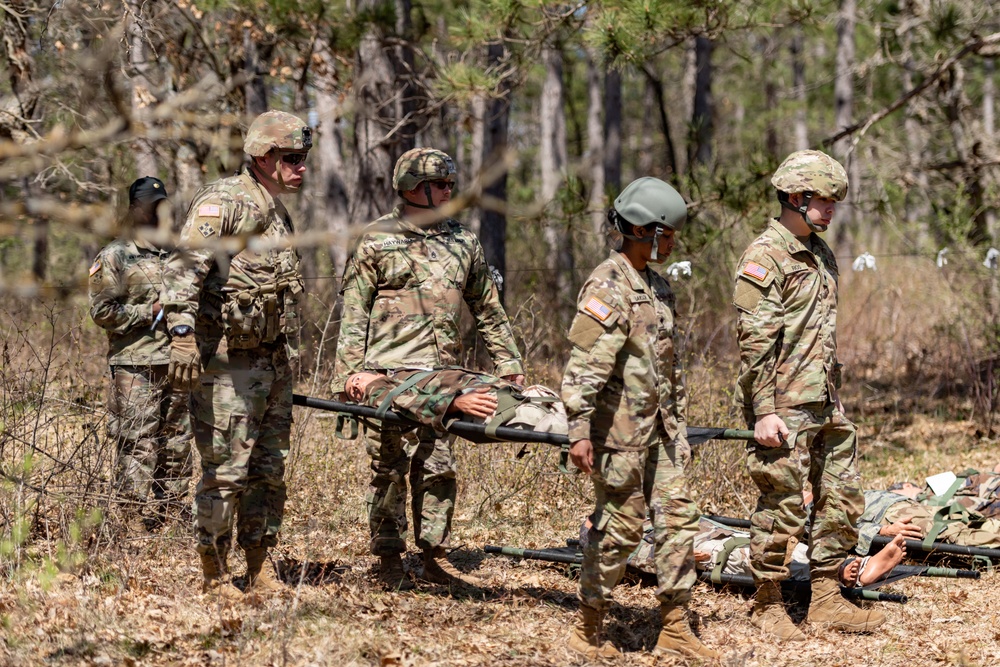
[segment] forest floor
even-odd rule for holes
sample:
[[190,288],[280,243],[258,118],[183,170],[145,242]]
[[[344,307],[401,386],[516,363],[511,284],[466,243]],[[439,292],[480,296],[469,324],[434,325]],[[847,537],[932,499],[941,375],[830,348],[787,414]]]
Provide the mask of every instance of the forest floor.
[[[284,595],[223,606],[200,594],[200,570],[189,527],[178,518],[152,534],[135,525],[107,520],[78,542],[85,559],[59,573],[25,567],[6,570],[0,585],[0,665],[585,665],[563,645],[576,608],[575,581],[566,566],[488,556],[482,549],[487,543],[545,549],[577,536],[581,519],[592,509],[588,481],[557,474],[554,450],[539,446],[518,460],[516,445],[458,445],[461,484],[450,560],[484,579],[481,592],[454,593],[443,587],[421,583],[412,593],[383,592],[375,581],[375,559],[369,554],[363,499],[368,477],[366,453],[355,443],[336,440],[333,420],[297,407],[293,451],[287,471],[290,493],[280,547],[273,553],[288,586]],[[849,635],[802,625],[809,641],[792,646],[774,644],[747,622],[752,600],[741,592],[697,584],[690,608],[703,641],[725,654],[725,665],[991,665],[1000,660],[1000,577],[988,570],[979,581],[908,578],[888,588],[909,595],[909,604],[872,603],[885,612],[889,622],[871,635]],[[861,466],[867,485],[879,489],[894,481],[969,467],[992,468],[999,457],[995,442],[977,440],[972,423],[916,418],[903,428],[861,427]],[[606,630],[624,656],[607,664],[635,665],[674,664],[671,659],[651,655],[660,623],[652,587],[629,577],[616,591]],[[691,478],[705,511],[736,514],[753,499],[745,479],[726,485],[708,471],[740,466],[739,444],[716,443],[697,448]],[[23,559],[59,554],[57,540],[36,536]],[[420,562],[411,545],[407,566],[416,569]],[[801,604],[792,615],[804,616]]]

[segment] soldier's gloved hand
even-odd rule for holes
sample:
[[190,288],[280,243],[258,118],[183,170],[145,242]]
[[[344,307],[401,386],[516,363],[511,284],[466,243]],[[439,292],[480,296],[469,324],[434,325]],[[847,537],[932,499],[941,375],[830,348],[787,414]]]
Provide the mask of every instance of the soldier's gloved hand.
[[193,390],[200,376],[201,366],[200,354],[197,345],[195,336],[191,333],[181,336],[174,336],[170,343],[170,358],[168,370],[168,378],[175,389],[183,391],[189,391]]

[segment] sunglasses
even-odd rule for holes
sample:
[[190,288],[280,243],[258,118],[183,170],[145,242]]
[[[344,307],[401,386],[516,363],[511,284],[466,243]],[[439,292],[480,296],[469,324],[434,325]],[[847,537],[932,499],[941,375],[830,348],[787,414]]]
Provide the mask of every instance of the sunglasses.
[[307,155],[306,153],[290,153],[281,155],[281,160],[286,164],[293,166],[299,165],[306,159]]
[[433,181],[429,181],[431,185],[439,190],[454,189],[455,185],[453,182],[445,180],[437,180]]

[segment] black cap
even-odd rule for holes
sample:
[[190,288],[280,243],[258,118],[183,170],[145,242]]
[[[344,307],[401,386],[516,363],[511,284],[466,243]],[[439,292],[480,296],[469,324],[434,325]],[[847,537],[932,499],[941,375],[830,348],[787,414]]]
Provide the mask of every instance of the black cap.
[[148,176],[135,180],[129,188],[129,204],[134,204],[137,200],[149,203],[153,203],[168,197],[164,183],[157,178]]

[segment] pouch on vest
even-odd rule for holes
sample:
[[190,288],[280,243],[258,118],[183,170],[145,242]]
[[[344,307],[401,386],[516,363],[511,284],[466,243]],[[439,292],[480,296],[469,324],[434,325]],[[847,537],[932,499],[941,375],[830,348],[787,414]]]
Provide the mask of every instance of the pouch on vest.
[[267,332],[267,328],[264,299],[249,292],[241,292],[230,296],[223,306],[222,313],[224,329],[229,349],[253,349],[260,346]]

